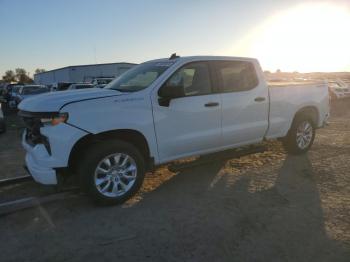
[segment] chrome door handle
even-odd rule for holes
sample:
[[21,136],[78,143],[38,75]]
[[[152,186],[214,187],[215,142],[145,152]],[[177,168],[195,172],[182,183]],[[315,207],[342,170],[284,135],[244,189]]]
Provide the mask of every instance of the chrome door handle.
[[205,106],[206,107],[214,107],[219,106],[219,103],[217,102],[208,102],[210,103],[206,103]]
[[258,97],[253,100],[257,102],[262,102],[266,100],[266,98],[264,97]]

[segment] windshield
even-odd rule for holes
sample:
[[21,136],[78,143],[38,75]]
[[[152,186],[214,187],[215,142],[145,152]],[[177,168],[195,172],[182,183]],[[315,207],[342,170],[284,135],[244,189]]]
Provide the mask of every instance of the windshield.
[[175,62],[148,62],[139,65],[131,69],[113,81],[105,87],[111,89],[123,92],[136,92],[142,90],[146,88],[150,85],[167,69]]
[[44,93],[49,91],[48,88],[39,86],[28,86],[24,88],[23,89],[22,94],[25,95],[31,95]]

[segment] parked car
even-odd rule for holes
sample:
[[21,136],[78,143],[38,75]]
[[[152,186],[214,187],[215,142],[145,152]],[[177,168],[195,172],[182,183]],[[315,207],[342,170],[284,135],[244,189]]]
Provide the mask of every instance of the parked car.
[[14,89],[16,88],[21,85],[15,84],[7,84],[5,88],[3,90],[2,94],[4,98],[7,102],[8,104],[11,101],[12,97],[13,88]]
[[17,85],[13,86],[9,92],[9,99],[8,104],[11,109],[17,108],[17,99],[18,101],[17,97],[19,94],[19,92],[21,88],[24,85]]
[[22,101],[25,99],[41,94],[45,93],[50,92],[49,88],[43,85],[25,85],[21,87],[20,88],[17,95],[16,94],[15,100],[17,105]]
[[56,185],[61,177],[67,174],[74,174],[80,177],[81,185],[96,201],[111,204],[120,203],[132,197],[141,186],[145,173],[155,166],[186,157],[202,155],[261,142],[266,139],[281,139],[286,150],[292,154],[301,154],[307,152],[313,144],[316,129],[324,126],[329,116],[329,105],[328,88],[326,84],[298,84],[287,86],[269,87],[265,80],[260,66],[257,60],[248,58],[222,57],[181,57],[173,56],[169,59],[153,60],[136,66],[113,81],[103,89],[94,89],[72,92],[52,93],[23,101],[19,106],[21,115],[26,125],[26,130],[23,136],[23,144],[26,151],[26,164],[29,171],[38,183]]
[[113,81],[114,78],[109,78],[103,77],[105,78],[95,78],[92,82],[92,84],[95,86],[93,87],[99,88],[103,88],[108,84]]
[[108,84],[114,80],[116,78],[112,77],[102,77],[98,78],[95,78],[92,82],[92,84],[96,85],[97,83],[97,85],[100,84]]
[[0,81],[0,95],[1,97],[4,89],[5,89],[6,85],[5,83],[1,83]]
[[57,83],[53,83],[50,88],[51,91],[63,91],[67,90],[70,85],[74,83],[68,82],[59,82]]
[[98,84],[100,85],[95,85],[94,88],[103,88],[108,85],[106,84]]
[[332,99],[340,99],[350,97],[350,88],[347,83],[343,80],[337,79],[339,80],[329,81],[328,83],[330,94]]
[[69,90],[73,90],[82,89],[93,88],[94,86],[94,85],[87,83],[74,83],[76,84],[72,84],[66,89]]
[[341,87],[336,87],[338,88],[331,88],[330,90],[332,99],[338,99],[345,98],[347,97],[346,92],[349,91],[345,88]]
[[6,126],[4,118],[4,115],[2,109],[2,104],[0,100],[0,134],[6,132]]

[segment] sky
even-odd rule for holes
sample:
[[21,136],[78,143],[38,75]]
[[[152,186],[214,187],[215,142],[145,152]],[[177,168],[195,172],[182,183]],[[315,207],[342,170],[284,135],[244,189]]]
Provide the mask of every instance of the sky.
[[24,68],[32,75],[36,68],[52,69],[72,65],[117,62],[132,62],[139,63],[147,60],[169,56],[175,52],[181,56],[194,55],[221,55],[257,57],[265,70],[298,71],[302,72],[319,71],[350,71],[350,0],[319,1],[275,0],[175,0],[39,0],[0,0],[0,76],[8,69]]

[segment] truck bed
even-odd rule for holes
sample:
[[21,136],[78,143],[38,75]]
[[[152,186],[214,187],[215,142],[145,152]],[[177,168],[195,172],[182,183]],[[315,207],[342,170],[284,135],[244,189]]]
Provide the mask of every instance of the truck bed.
[[289,86],[289,87],[293,86],[297,87],[301,86],[308,87],[313,87],[317,85],[323,85],[325,82],[321,80],[319,81],[284,81],[272,82],[274,81],[268,82],[269,87],[284,87]]
[[324,82],[280,82],[269,85],[270,105],[269,129],[266,136],[268,138],[276,138],[285,136],[289,129],[294,115],[302,108],[307,107],[311,107],[315,108],[319,116],[317,127],[321,127],[329,111],[329,106],[328,85]]

